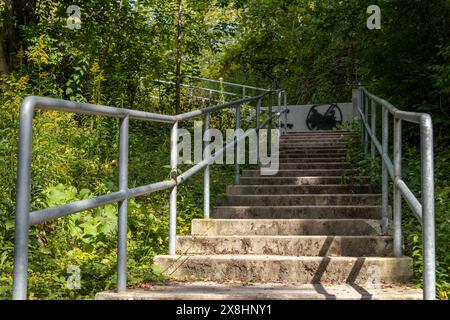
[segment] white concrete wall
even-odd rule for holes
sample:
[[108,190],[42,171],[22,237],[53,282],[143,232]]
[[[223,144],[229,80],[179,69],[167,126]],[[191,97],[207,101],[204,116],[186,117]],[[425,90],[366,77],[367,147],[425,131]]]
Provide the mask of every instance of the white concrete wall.
[[[288,107],[290,111],[288,114],[288,124],[293,124],[293,128],[287,130],[292,132],[297,131],[310,131],[307,126],[306,121],[307,116],[310,110],[313,105],[289,105]],[[342,110],[343,123],[347,122],[351,122],[354,116],[354,109],[352,103],[337,103],[338,107]],[[325,105],[317,108],[320,114],[324,114],[330,105]]]

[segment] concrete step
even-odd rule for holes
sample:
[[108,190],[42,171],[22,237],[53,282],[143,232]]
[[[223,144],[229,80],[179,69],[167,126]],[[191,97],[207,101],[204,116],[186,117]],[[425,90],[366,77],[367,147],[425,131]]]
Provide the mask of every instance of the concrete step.
[[240,185],[306,185],[320,185],[337,184],[341,184],[346,183],[359,185],[364,184],[370,183],[370,178],[365,176],[356,176],[348,177],[344,179],[340,176],[334,176],[300,177],[272,177],[268,176],[266,177],[240,177]]
[[280,139],[281,142],[320,142],[349,142],[343,138],[339,136],[333,137],[291,137],[281,136]]
[[191,235],[212,236],[253,235],[268,236],[313,235],[328,235],[367,236],[382,235],[379,220],[363,219],[192,219]]
[[346,162],[346,157],[334,157],[322,158],[324,157],[318,158],[313,158],[301,157],[295,158],[283,157],[279,157],[279,163],[313,163],[317,162],[324,163],[333,163]]
[[239,254],[262,255],[312,256],[352,256],[356,257],[361,256],[393,256],[393,241],[392,237],[377,236],[179,236],[177,239],[177,249],[181,255],[192,254],[198,255],[207,254]]
[[245,205],[248,206],[258,205],[279,206],[306,205],[369,205],[380,204],[381,200],[381,194],[356,194],[352,195],[346,194],[316,194],[312,195],[308,194],[284,194],[282,195],[228,195],[224,201],[224,205],[239,206]]
[[[120,293],[114,290],[96,293],[95,300],[218,300],[222,301],[229,300],[422,300],[422,290],[405,285],[382,285],[363,284],[359,285],[345,284],[334,285],[324,284],[296,284],[266,283],[262,284],[248,283],[231,283],[205,282],[179,282],[172,281],[164,283],[146,283],[136,288],[132,288]],[[215,312],[210,310],[208,316]]]
[[306,140],[321,141],[327,140],[336,141],[341,141],[345,142],[349,140],[352,136],[350,135],[281,135],[279,139],[284,141],[293,140],[297,140],[302,141]]
[[287,169],[288,170],[279,169],[277,173],[273,175],[267,176],[261,176],[261,170],[246,170],[242,172],[242,177],[300,177],[321,176],[342,176],[344,175],[350,177],[357,174],[357,170],[351,169],[305,169],[301,170]]
[[345,169],[349,169],[353,168],[352,164],[351,164],[347,162],[336,162],[314,163],[301,163],[283,162],[279,162],[279,168],[284,170],[291,169]]
[[[331,149],[319,148],[315,149],[309,148],[307,149],[292,149],[280,150],[278,154],[278,156],[289,155],[294,155],[298,156],[301,155],[315,155],[312,157],[327,157],[328,155],[339,156],[346,156],[348,150],[344,149]],[[272,155],[276,156],[276,153]]]
[[316,135],[320,136],[331,135],[338,135],[345,134],[349,135],[353,134],[353,132],[348,130],[317,130],[313,131],[291,131],[283,135],[284,136],[304,135]]
[[227,188],[227,195],[272,195],[295,194],[367,194],[372,192],[370,185],[341,185],[337,184],[335,185],[306,185],[302,186],[292,185],[253,185],[245,186],[241,185],[229,186]]
[[346,148],[348,144],[344,143],[330,142],[295,142],[297,143],[281,141],[279,145],[280,149],[288,149],[295,148],[293,149],[307,148],[305,149],[312,148]]
[[315,152],[318,151],[322,151],[327,150],[333,152],[338,151],[338,152],[347,150],[345,147],[341,146],[322,146],[313,144],[309,146],[296,145],[294,146],[286,146],[280,145],[280,153],[288,152],[309,151]]
[[278,155],[274,154],[274,157],[276,157],[280,159],[311,159],[315,158],[338,159],[346,159],[346,153],[319,153],[321,154],[314,153],[310,153],[290,154],[286,153],[282,154],[279,153]]
[[216,219],[381,219],[381,206],[282,206],[254,206],[250,207],[246,206],[221,206],[213,209],[212,215],[211,216]]
[[176,255],[161,255],[154,258],[155,263],[166,270],[165,274],[175,279],[193,279],[211,281],[222,281],[226,280],[260,282],[319,283],[345,283],[366,284],[377,279],[384,283],[400,283],[408,281],[412,274],[412,259],[407,257],[320,257],[257,255],[190,255],[186,256]]

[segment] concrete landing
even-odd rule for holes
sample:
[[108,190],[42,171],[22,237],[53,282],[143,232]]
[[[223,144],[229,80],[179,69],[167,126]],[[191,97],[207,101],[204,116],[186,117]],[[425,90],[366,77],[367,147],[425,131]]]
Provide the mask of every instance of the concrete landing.
[[368,286],[352,285],[347,284],[335,285],[309,284],[300,285],[288,284],[267,283],[254,285],[234,284],[229,284],[210,282],[172,282],[161,284],[144,284],[137,288],[133,288],[121,293],[117,293],[113,291],[109,291],[97,293],[95,299],[98,300],[266,300],[386,300],[418,300],[422,299],[422,290],[413,288],[408,286],[382,285],[377,288]]

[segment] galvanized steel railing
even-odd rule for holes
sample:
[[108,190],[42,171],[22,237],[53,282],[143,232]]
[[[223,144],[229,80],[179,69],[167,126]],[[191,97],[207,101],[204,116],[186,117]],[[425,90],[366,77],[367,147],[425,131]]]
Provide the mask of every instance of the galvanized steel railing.
[[[237,101],[201,109],[174,116],[157,114],[148,112],[82,103],[50,98],[33,96],[26,97],[20,106],[19,127],[19,141],[16,203],[13,299],[27,299],[27,289],[29,226],[112,203],[118,203],[118,247],[117,270],[117,291],[126,291],[127,219],[128,199],[166,189],[171,189],[170,197],[169,242],[169,254],[175,254],[176,233],[177,195],[177,186],[204,168],[204,216],[208,219],[210,210],[210,166],[216,157],[221,156],[224,151],[235,145],[237,155],[240,142],[256,131],[258,147],[259,145],[259,130],[268,126],[268,151],[271,146],[271,138],[272,120],[278,117],[278,127],[281,128],[281,115],[285,115],[285,124],[287,120],[287,103],[285,90],[276,90],[270,91],[260,89],[266,93],[253,97],[247,97]],[[35,109],[60,111],[81,114],[114,117],[120,119],[119,138],[119,191],[85,200],[77,201],[56,207],[30,212],[31,168],[33,119]],[[234,142],[229,143],[221,149],[215,152],[214,156],[208,157],[181,174],[177,175],[178,139],[178,123],[187,120],[203,116],[205,117],[205,130],[210,128],[210,113],[229,108],[236,108],[236,129],[240,129],[240,105],[256,101],[256,126],[242,135],[238,134]],[[172,124],[170,143],[170,149],[171,178],[172,179],[128,189],[129,120],[135,120],[167,123]],[[260,123],[262,100],[268,97],[268,116],[264,123]],[[272,97],[275,93],[278,97],[277,111],[273,113]],[[240,169],[238,161],[236,167],[236,181],[239,182]],[[204,147],[208,149],[208,141]],[[284,94],[284,104],[281,103]]]
[[[224,96],[235,97],[233,98],[240,97],[243,99],[250,96],[249,91],[259,94],[269,92],[272,90],[260,88],[252,86],[239,84],[228,82],[221,80],[217,80],[194,76],[184,76],[184,78],[202,83],[207,83],[207,87],[200,85],[193,85],[191,80],[189,84],[183,83],[179,86],[183,88],[189,89],[190,93],[189,96],[192,98],[202,99],[203,100],[214,101],[213,94],[219,94]],[[176,82],[158,79],[153,81],[156,83],[173,86],[176,86]],[[193,94],[193,90],[197,90],[208,93],[208,97],[198,96]],[[218,85],[231,88],[226,90],[222,89],[213,88],[214,85]],[[237,88],[239,92],[230,92]]]
[[[431,300],[435,299],[435,219],[434,196],[434,171],[433,148],[433,130],[431,117],[427,114],[401,111],[388,102],[370,93],[364,88],[360,88],[358,108],[359,116],[362,122],[361,131],[364,150],[367,155],[369,142],[371,146],[370,158],[374,159],[376,150],[380,154],[382,161],[382,229],[387,232],[389,225],[388,212],[389,208],[388,199],[388,174],[393,182],[393,236],[394,240],[393,247],[395,257],[403,256],[402,231],[402,198],[404,198],[418,220],[422,224],[423,246],[423,287],[424,299]],[[422,199],[419,201],[402,179],[402,121],[419,124],[420,134]],[[382,139],[381,144],[376,135],[376,110],[378,104],[382,109]],[[389,114],[393,115],[393,162],[389,156]],[[370,106],[370,124],[369,121],[369,104]]]

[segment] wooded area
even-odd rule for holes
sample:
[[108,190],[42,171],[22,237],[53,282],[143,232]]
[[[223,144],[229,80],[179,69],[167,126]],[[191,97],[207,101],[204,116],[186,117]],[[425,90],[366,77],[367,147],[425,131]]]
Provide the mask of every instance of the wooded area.
[[[350,101],[352,88],[363,85],[403,110],[431,113],[435,129],[436,221],[438,297],[447,300],[450,287],[450,39],[450,0],[213,0],[69,0],[0,0],[0,299],[11,297],[18,128],[18,109],[23,97],[31,94],[168,114],[175,114],[199,108],[201,102],[181,96],[180,84],[189,76],[198,76],[269,88],[287,88],[289,104],[300,104]],[[117,120],[52,112],[40,112],[34,123],[32,211],[117,190],[117,155],[118,125]],[[115,286],[117,205],[107,206],[31,228],[30,247],[30,298],[66,298],[91,299],[95,293]],[[129,283],[134,284],[161,278],[161,272],[152,266],[152,257],[167,250],[168,205],[166,191],[131,201],[129,223]],[[169,175],[169,129],[166,125],[132,123],[130,135],[130,186],[163,180]],[[201,217],[202,200],[201,177],[196,177],[187,186],[181,186],[178,225],[179,234],[187,233],[192,217]],[[420,196],[418,133],[405,126],[404,178]],[[414,259],[416,284],[421,282],[421,229],[413,215],[404,213],[405,249]],[[214,166],[212,192],[217,197],[232,181],[232,166]],[[71,265],[81,266],[82,285],[80,290],[67,290],[67,268]],[[369,30],[366,25],[369,14],[365,11],[372,3],[381,7],[381,30]],[[71,4],[80,7],[80,27],[71,29],[67,9]],[[218,129],[226,128],[229,118],[225,116],[213,121]],[[161,86],[156,79],[176,82],[176,86]],[[365,159],[358,159],[363,167],[369,165]]]

